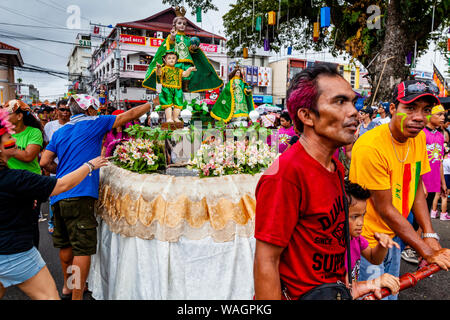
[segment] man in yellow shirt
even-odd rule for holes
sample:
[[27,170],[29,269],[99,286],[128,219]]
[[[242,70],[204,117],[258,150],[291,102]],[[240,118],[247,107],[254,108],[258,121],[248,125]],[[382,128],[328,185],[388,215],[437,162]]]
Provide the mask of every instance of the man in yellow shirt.
[[[412,247],[429,263],[436,263],[442,268],[446,270],[450,267],[450,249],[442,249],[439,243],[439,238],[433,229],[422,184],[421,176],[430,171],[426,147],[425,135],[423,129],[434,105],[441,103],[436,95],[440,90],[431,82],[422,82],[415,80],[401,82],[394,90],[393,101],[390,105],[390,110],[392,117],[390,123],[381,125],[371,130],[359,138],[353,147],[351,164],[349,177],[352,182],[360,184],[371,191],[371,197],[368,202],[362,234],[368,241],[371,247],[376,245],[375,232],[388,234],[393,238],[397,236]],[[399,276],[400,269],[401,251],[394,246],[389,251],[384,263],[376,266],[361,258],[360,280],[364,281],[379,277],[382,273],[389,273],[395,276]],[[421,239],[407,220],[412,220],[412,213],[424,232]],[[390,298],[396,300],[396,296]]]

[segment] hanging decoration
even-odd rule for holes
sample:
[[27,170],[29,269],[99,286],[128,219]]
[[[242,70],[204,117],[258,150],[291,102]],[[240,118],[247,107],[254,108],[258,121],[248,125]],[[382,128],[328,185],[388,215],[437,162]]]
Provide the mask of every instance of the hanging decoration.
[[292,53],[292,46],[289,46],[287,49],[287,55],[291,55]]
[[412,64],[412,58],[413,54],[412,52],[408,52],[408,53],[405,58],[406,58],[406,60],[405,64],[409,66]]
[[275,11],[271,11],[269,12],[268,13],[268,25],[274,26],[276,23],[276,13]]
[[270,43],[268,38],[265,38],[264,41],[264,51],[270,51]]
[[196,21],[198,22],[202,22],[202,12],[201,7],[196,7]]
[[319,37],[319,24],[318,22],[314,22],[313,33],[313,41],[316,42],[318,41]]
[[249,48],[245,47],[243,49],[243,58],[246,59],[248,58],[248,49]]
[[320,10],[320,27],[322,28],[331,26],[330,25],[330,7],[322,7]]
[[257,31],[261,31],[262,23],[262,18],[263,17],[259,16],[256,18],[256,22],[255,29]]

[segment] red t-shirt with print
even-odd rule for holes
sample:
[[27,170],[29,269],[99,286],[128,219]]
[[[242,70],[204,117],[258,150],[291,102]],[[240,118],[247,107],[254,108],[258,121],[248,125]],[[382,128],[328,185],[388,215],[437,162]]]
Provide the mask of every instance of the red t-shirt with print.
[[275,163],[267,170],[258,183],[256,190],[255,239],[285,248],[280,258],[279,270],[281,279],[285,286],[290,297],[295,299],[315,287],[325,283],[334,283],[339,280],[344,282],[345,276],[345,244],[344,227],[345,215],[343,201],[343,194],[339,175],[344,178],[344,169],[341,163],[334,159],[338,169],[334,172],[330,172],[308,154],[300,143],[296,143],[291,148],[281,155]]

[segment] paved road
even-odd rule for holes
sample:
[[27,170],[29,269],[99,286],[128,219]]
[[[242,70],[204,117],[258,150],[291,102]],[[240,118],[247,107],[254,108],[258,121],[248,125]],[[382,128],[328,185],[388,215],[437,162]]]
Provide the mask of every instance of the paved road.
[[[449,288],[450,280],[450,272],[440,271],[430,278],[425,279],[419,282],[416,286],[401,292],[399,296],[399,300],[450,300],[450,292]],[[450,248],[450,221],[441,221],[438,219],[433,219],[432,223],[434,230],[441,236],[441,247]],[[401,274],[408,272],[413,272],[417,270],[417,266],[406,262],[402,259],[401,270]]]
[[[61,294],[62,287],[64,282],[59,259],[59,250],[54,248],[51,236],[48,232],[48,225],[47,221],[39,222],[40,235],[40,239],[39,250],[43,258],[46,263],[48,268],[54,279],[58,290]],[[6,300],[30,300],[22,291],[15,287],[12,287],[7,289],[6,293],[3,299]],[[47,208],[44,203],[42,207],[44,215],[47,215]],[[88,291],[84,296],[85,299],[93,299]]]
[[[448,290],[450,282],[450,272],[440,271],[432,277],[419,282],[417,286],[406,290],[400,293],[399,300],[450,300],[450,290]],[[40,241],[40,252],[50,271],[55,280],[59,292],[61,292],[63,281],[60,264],[58,256],[58,250],[53,247],[51,237],[47,231],[47,222],[40,222],[40,229],[41,234]],[[435,218],[432,223],[435,229],[441,236],[441,242],[443,247],[450,248],[450,221],[441,221]],[[19,289],[13,287],[7,289],[4,300],[28,300],[28,297],[22,293]],[[401,267],[401,274],[408,272],[413,272],[417,269],[417,265],[410,264],[402,260]],[[93,299],[88,291],[85,295],[84,299]]]

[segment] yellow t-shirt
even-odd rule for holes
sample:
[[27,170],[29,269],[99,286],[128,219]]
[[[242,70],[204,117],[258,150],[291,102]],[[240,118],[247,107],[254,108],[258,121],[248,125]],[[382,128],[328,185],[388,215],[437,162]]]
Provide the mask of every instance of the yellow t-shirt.
[[[392,201],[395,208],[407,219],[411,212],[418,186],[420,176],[430,171],[430,167],[427,154],[425,132],[421,132],[414,138],[410,138],[404,143],[397,142],[391,136],[388,124],[383,124],[367,132],[358,139],[353,147],[349,177],[350,181],[357,183],[370,190],[392,190]],[[388,234],[392,238],[396,235],[374,209],[373,203],[371,199],[367,202],[367,207],[362,234],[368,241],[371,247],[377,246],[377,242],[374,236],[375,232]]]

